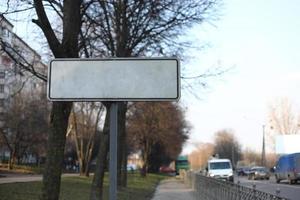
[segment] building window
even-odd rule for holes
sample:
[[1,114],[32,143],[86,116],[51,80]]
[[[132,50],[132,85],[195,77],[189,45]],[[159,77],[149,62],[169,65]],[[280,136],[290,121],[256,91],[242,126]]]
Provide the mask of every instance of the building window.
[[4,71],[0,71],[0,79],[4,79],[5,77],[5,72]]
[[4,112],[0,112],[0,121],[1,121],[5,120],[5,116]]
[[3,27],[1,32],[1,36],[4,37],[2,38],[9,41],[11,38],[11,33],[8,29]]
[[9,32],[8,31],[4,26],[1,31],[3,36],[6,37],[10,36],[9,35]]
[[4,99],[0,99],[0,107],[4,107],[5,101]]
[[4,84],[0,84],[0,93],[4,93]]

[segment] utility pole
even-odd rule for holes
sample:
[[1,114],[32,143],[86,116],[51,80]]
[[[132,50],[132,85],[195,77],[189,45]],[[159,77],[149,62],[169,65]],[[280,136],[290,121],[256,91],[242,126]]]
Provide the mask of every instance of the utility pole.
[[265,166],[266,162],[265,164],[266,159],[265,144],[265,125],[262,125],[263,133],[262,148],[261,164],[261,166]]
[[232,164],[234,168],[235,166],[235,154],[234,156],[235,151],[235,147],[233,144],[232,149]]

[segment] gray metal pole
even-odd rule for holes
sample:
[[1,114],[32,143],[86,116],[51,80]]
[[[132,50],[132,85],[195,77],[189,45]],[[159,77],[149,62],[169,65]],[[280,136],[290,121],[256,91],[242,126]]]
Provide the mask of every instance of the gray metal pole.
[[115,102],[113,102],[110,107],[110,148],[109,155],[110,153],[109,168],[109,200],[116,200],[117,198],[117,138],[118,132],[117,134],[118,126],[117,128],[118,122],[118,104]]
[[261,162],[261,166],[265,166],[266,162],[266,158],[265,143],[265,125],[262,126],[263,131],[263,135],[262,148],[262,153]]

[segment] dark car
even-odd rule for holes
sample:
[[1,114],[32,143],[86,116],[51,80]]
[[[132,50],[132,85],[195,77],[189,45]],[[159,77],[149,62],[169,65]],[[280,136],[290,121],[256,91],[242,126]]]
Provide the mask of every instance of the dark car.
[[264,179],[269,180],[270,176],[270,174],[269,170],[265,167],[261,167],[257,166],[259,167],[253,167],[250,169],[250,173],[249,173],[248,178],[249,180],[253,179],[252,180]]
[[236,171],[237,175],[240,176],[248,176],[250,172],[250,167],[240,167],[242,168],[238,168]]

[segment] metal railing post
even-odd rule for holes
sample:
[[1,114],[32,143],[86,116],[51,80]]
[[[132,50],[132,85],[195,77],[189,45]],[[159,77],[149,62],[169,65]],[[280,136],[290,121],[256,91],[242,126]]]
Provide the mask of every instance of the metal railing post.
[[279,197],[280,197],[280,188],[277,188],[276,191],[276,196]]
[[256,192],[256,185],[254,183],[252,186],[254,197],[255,200],[257,199]]
[[240,181],[238,179],[237,183],[238,197],[238,198],[236,199],[241,200],[240,189]]

